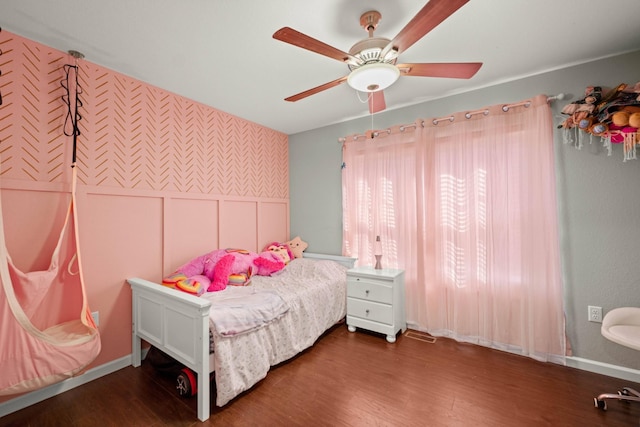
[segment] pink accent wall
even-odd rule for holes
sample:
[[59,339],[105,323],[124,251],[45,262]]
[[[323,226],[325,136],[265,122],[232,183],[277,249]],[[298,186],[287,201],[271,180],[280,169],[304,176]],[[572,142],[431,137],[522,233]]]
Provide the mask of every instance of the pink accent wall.
[[[258,251],[268,242],[287,240],[289,235],[288,139],[286,135],[184,98],[83,60],[78,60],[82,102],[78,154],[78,206],[83,268],[91,311],[100,311],[102,351],[92,366],[97,366],[131,354],[131,294],[125,278],[135,276],[156,281],[193,257],[219,247],[238,247]],[[60,83],[64,76],[63,64],[75,64],[75,58],[3,30],[0,34],[0,87],[3,103],[0,107],[0,182],[8,250],[18,267],[27,270],[46,269],[69,201],[72,138],[62,134],[67,109],[60,97],[65,93]]]

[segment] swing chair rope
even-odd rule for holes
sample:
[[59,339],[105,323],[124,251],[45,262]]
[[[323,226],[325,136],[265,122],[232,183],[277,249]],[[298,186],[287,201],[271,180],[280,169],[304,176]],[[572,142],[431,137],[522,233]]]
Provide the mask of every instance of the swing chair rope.
[[[79,75],[78,59],[84,57],[84,55],[74,50],[68,52],[75,58],[75,65],[67,64],[64,65],[65,78],[61,79],[61,85],[64,89],[66,93],[61,97],[67,108],[67,113],[64,124],[63,131],[66,136],[73,136],[72,164],[71,167],[74,168],[76,163],[77,141],[77,137],[81,134],[79,126],[79,122],[82,118],[79,112],[79,108],[83,106],[80,96],[83,92],[79,82],[78,73]],[[72,83],[73,85],[73,93],[72,90]]]
[[[63,129],[64,135],[73,137],[72,158],[72,187],[71,194],[73,202],[74,215],[77,215],[75,199],[77,179],[77,171],[75,167],[77,159],[77,138],[81,133],[79,126],[79,121],[83,119],[78,109],[83,106],[80,96],[83,92],[82,88],[79,83],[79,74],[78,59],[84,58],[83,54],[75,50],[71,50],[67,52],[75,58],[74,65],[68,64],[64,65],[65,76],[60,83],[66,93],[61,97],[67,108],[67,112]],[[71,275],[76,275],[81,272],[77,252],[70,261],[67,267],[67,272]],[[75,261],[78,265],[78,271],[72,272],[72,265]],[[73,94],[72,91],[72,82],[73,84]]]

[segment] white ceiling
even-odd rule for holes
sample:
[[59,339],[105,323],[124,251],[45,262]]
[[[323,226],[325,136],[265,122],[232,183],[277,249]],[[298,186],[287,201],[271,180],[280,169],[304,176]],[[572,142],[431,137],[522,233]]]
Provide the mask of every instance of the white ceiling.
[[[344,63],[275,40],[271,37],[278,28],[288,26],[344,51],[368,35],[359,25],[359,15],[374,8],[383,14],[375,36],[392,39],[425,4],[426,0],[57,0],[1,0],[0,5],[0,26],[6,30],[62,51],[75,50],[82,52],[86,60],[248,120],[288,134],[292,134],[367,115],[368,105],[360,102],[355,92],[346,83],[294,103],[284,102],[284,98],[346,75],[349,71]],[[385,92],[387,110],[467,91],[619,53],[640,49],[640,0],[472,0],[399,56],[399,62],[484,62],[480,71],[470,80],[412,77],[402,77]]]

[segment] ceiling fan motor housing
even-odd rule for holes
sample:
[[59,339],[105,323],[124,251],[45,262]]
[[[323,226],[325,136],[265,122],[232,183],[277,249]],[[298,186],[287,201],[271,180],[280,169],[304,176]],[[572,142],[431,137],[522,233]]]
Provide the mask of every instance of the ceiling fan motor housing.
[[372,37],[360,41],[353,45],[348,53],[362,60],[363,64],[362,65],[348,64],[349,69],[353,70],[363,65],[375,62],[376,63],[381,63],[395,64],[397,57],[393,55],[389,57],[383,58],[380,55],[383,49],[390,43],[389,39],[378,37]]

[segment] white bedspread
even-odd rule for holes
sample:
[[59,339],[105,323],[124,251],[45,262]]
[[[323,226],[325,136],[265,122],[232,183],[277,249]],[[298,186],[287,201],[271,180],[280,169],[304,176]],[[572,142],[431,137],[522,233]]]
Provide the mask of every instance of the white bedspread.
[[224,336],[214,330],[216,397],[216,406],[223,406],[237,395],[251,387],[266,376],[271,366],[281,363],[314,344],[318,337],[346,315],[346,267],[332,261],[300,258],[289,263],[283,270],[271,277],[253,276],[251,285],[247,287],[257,290],[273,290],[278,293],[289,309],[286,313],[265,326],[255,330],[234,336]]
[[210,327],[222,336],[231,336],[255,330],[268,324],[288,311],[288,306],[275,290],[265,289],[258,289],[252,286],[240,287],[228,286],[225,290],[217,292],[207,293],[202,296],[212,302],[210,313]]

